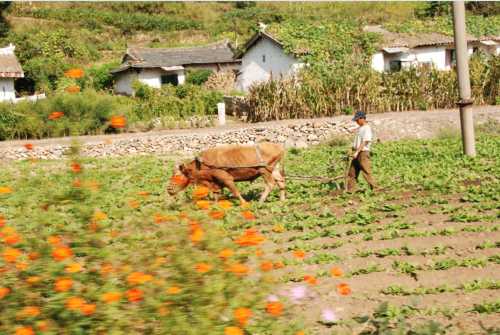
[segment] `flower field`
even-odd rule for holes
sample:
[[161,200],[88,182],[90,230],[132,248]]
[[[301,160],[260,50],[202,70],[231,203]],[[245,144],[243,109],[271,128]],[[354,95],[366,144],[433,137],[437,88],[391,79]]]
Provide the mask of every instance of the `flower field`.
[[[166,196],[165,187],[170,182],[172,163],[170,157],[141,156],[106,159],[79,158],[77,147],[72,150],[65,161],[44,161],[0,162],[0,334],[293,334],[389,334],[498,333],[500,273],[500,181],[500,135],[483,130],[478,137],[478,158],[472,159],[462,157],[460,138],[450,137],[433,140],[403,141],[375,144],[373,160],[375,177],[384,191],[374,194],[364,189],[353,195],[341,195],[336,184],[287,180],[288,201],[278,202],[278,192],[273,192],[267,203],[259,206],[256,202],[264,183],[239,184],[250,205],[242,205],[230,198],[215,203],[204,188],[193,188],[174,199]],[[340,159],[346,147],[341,140],[306,150],[290,150],[287,155],[287,174],[338,176],[344,167]]]

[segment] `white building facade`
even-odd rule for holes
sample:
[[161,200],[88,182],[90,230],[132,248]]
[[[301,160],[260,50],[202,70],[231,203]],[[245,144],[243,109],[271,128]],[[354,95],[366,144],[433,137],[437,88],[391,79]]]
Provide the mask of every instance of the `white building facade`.
[[285,53],[282,45],[274,38],[266,33],[260,32],[253,37],[247,44],[241,58],[241,65],[240,72],[237,79],[237,88],[247,93],[251,86],[273,79],[285,78],[296,73],[303,65],[295,56]]
[[24,74],[22,69],[14,53],[15,46],[11,44],[9,46],[4,48],[0,48],[0,102],[16,102],[16,93],[14,83],[16,78],[23,78]]

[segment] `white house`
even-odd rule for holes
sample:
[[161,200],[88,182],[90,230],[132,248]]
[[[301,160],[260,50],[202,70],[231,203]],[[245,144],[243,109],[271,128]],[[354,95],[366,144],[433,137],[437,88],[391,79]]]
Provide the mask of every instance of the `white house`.
[[186,75],[185,71],[189,69],[209,69],[214,71],[229,70],[237,70],[240,64],[239,60],[234,59],[234,54],[228,42],[226,41],[200,47],[184,48],[129,48],[124,56],[120,67],[111,71],[115,78],[115,92],[120,94],[133,95],[132,83],[136,80],[155,88],[159,88],[164,84],[168,84],[179,85],[184,84]]
[[297,72],[303,65],[296,56],[286,53],[282,44],[276,38],[265,32],[261,31],[253,36],[245,45],[242,52],[238,58],[241,57],[241,67],[237,79],[237,89],[247,92],[252,85],[274,78],[286,77]]
[[[396,71],[414,66],[432,66],[439,70],[450,70],[453,66],[455,59],[454,41],[452,37],[437,33],[421,33],[417,34],[401,33],[394,33],[383,29],[379,26],[368,26],[363,29],[368,32],[378,33],[382,35],[382,41],[380,45],[379,51],[372,56],[372,68],[378,72],[391,71]],[[492,54],[498,54],[498,50],[499,44],[493,38],[482,40],[468,35],[468,50],[470,55],[479,49]]]
[[14,82],[16,78],[23,78],[24,74],[22,68],[17,59],[14,53],[15,46],[9,43],[9,46],[4,48],[0,48],[0,102],[8,101],[12,102],[16,102],[16,95],[14,86]]

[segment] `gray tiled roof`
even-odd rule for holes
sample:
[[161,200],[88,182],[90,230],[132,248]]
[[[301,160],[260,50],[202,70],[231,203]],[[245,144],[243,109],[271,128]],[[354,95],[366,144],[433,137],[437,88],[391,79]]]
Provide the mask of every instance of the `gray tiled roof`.
[[128,49],[126,54],[123,59],[123,63],[119,68],[112,71],[114,73],[122,71],[131,67],[136,68],[166,67],[196,64],[239,62],[234,59],[234,54],[228,42],[225,41],[205,46],[186,48],[132,48]]
[[24,74],[22,68],[14,54],[0,54],[0,77],[6,78],[7,77],[15,78],[16,77],[24,77]]

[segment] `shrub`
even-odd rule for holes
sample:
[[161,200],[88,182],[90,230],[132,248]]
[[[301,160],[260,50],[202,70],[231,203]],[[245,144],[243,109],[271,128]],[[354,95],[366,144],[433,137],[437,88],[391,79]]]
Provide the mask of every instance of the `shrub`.
[[199,70],[192,70],[188,71],[186,78],[186,83],[191,84],[197,85],[201,85],[205,83],[211,75],[212,75],[213,71],[208,69],[201,69]]

